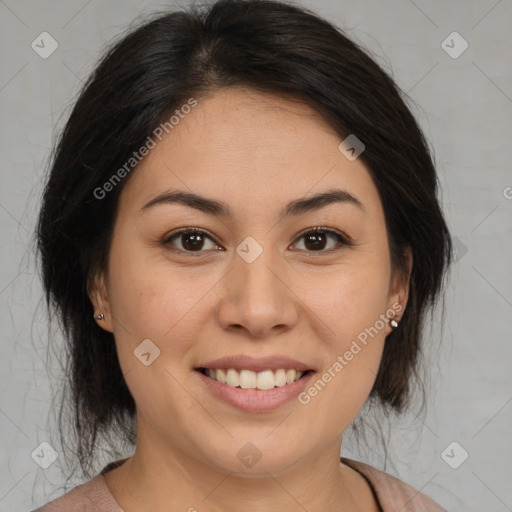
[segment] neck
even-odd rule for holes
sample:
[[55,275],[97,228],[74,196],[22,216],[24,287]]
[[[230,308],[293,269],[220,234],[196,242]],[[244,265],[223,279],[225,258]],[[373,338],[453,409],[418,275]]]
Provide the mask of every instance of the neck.
[[[133,456],[118,468],[106,474],[107,484],[117,502],[125,511],[154,512],[167,512],[171,510],[181,510],[191,512],[217,512],[229,510],[265,511],[276,510],[282,512],[302,510],[311,510],[355,512],[363,509],[361,503],[369,504],[367,484],[357,472],[341,464],[338,455],[340,446],[331,448],[327,454],[309,458],[286,468],[286,471],[276,472],[267,471],[262,463],[258,472],[250,475],[226,471],[205,462],[193,459],[181,452],[174,450],[170,453],[151,445],[145,444],[138,439],[137,448]],[[363,510],[377,510],[374,505]]]

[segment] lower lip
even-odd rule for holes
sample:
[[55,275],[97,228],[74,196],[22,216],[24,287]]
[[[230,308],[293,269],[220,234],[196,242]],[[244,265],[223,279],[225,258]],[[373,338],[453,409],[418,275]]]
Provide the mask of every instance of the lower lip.
[[293,383],[267,390],[247,389],[243,389],[223,384],[205,375],[200,371],[196,370],[195,372],[211,393],[229,404],[241,410],[248,412],[266,412],[275,410],[296,398],[305,388],[315,372],[311,372]]

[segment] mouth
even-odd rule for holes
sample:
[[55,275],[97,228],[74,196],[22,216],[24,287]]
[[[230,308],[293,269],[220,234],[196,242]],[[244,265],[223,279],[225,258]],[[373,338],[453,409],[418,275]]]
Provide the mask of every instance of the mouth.
[[307,370],[303,371],[294,369],[281,369],[273,370],[269,369],[257,372],[247,369],[221,368],[209,368],[201,367],[195,369],[208,378],[221,384],[224,384],[230,387],[245,390],[256,390],[267,391],[276,388],[289,386],[309,375],[314,370]]
[[245,354],[235,354],[212,360],[198,363],[193,372],[198,378],[198,382],[205,392],[211,396],[237,409],[247,413],[263,413],[275,411],[285,406],[291,406],[295,401],[297,397],[308,385],[318,371],[310,364],[284,355],[276,354],[256,357]]

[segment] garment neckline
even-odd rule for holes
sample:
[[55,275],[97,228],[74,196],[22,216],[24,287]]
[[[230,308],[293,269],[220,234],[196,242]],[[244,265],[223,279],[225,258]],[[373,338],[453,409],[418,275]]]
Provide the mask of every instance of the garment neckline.
[[[379,512],[384,512],[381,501],[376,488],[372,479],[367,472],[363,471],[369,466],[361,462],[350,459],[344,457],[340,457],[340,462],[346,465],[361,475],[368,484],[379,509]],[[104,467],[99,474],[103,479],[106,489],[110,495],[111,499],[115,502],[116,506],[121,510],[121,508],[108,488],[105,476],[106,473],[115,469],[127,461],[129,457],[111,462]]]
[[365,479],[369,486],[371,490],[380,512],[384,512],[383,506],[379,495],[376,487],[372,479],[369,475],[369,472],[366,472],[363,470],[370,467],[368,465],[361,462],[350,459],[344,457],[340,457],[340,461],[361,475]]

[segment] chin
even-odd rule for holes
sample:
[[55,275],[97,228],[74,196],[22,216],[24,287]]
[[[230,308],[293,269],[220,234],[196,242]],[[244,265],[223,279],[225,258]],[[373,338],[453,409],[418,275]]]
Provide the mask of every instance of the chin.
[[263,433],[254,431],[254,437],[249,434],[232,439],[226,444],[225,438],[216,449],[212,451],[213,441],[204,449],[209,451],[205,455],[215,467],[227,472],[244,477],[263,477],[268,478],[268,474],[277,475],[289,471],[291,466],[299,462],[304,445],[303,439],[298,439],[295,443],[285,431],[283,436],[268,436],[272,429],[265,428]]

